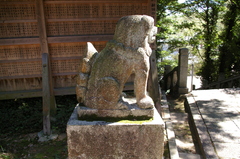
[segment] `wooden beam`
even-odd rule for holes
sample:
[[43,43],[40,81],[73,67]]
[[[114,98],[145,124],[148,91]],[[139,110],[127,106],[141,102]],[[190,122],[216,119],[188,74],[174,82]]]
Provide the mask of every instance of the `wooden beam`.
[[[48,42],[46,28],[46,24],[44,12],[43,0],[36,0],[36,14],[38,25],[38,30],[40,42],[41,49],[41,53],[44,53],[49,54]],[[48,75],[50,94],[50,99],[51,115],[55,115],[56,111],[56,107],[55,98],[53,94],[53,82],[52,75],[51,70],[52,72],[51,66],[51,62],[50,58],[46,58],[48,59],[48,67],[46,68],[50,69],[47,71]],[[45,56],[47,55],[42,55]]]
[[49,57],[49,53],[47,37],[46,28],[45,18],[44,11],[43,0],[36,0],[36,14],[38,25],[38,30],[40,42],[42,57],[42,79],[43,99],[43,133],[46,135],[51,135],[50,113],[51,108],[52,109],[55,115],[56,109],[55,98],[53,94],[53,89],[52,78],[50,61]]
[[40,44],[40,42],[39,38],[12,38],[10,39],[0,39],[0,46],[13,45],[18,45],[33,44]]
[[14,91],[0,92],[0,100],[16,99],[21,98],[27,98],[38,97],[42,97],[42,90],[38,89],[40,90],[28,90]]
[[47,37],[46,30],[46,25],[44,11],[43,4],[43,0],[36,0],[36,14],[38,25],[38,30],[40,42],[41,48],[41,53],[47,53],[47,54],[49,53]]

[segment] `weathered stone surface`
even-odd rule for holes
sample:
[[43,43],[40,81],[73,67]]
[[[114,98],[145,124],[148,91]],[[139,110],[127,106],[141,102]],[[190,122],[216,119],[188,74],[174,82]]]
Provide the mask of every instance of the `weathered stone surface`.
[[[82,64],[82,68],[80,68],[80,72],[89,74],[89,79],[86,80],[88,76],[84,76],[80,73],[78,78],[83,78],[82,80],[78,80],[77,91],[78,101],[83,102],[85,106],[95,109],[128,109],[127,105],[121,101],[121,93],[128,78],[133,74],[135,75],[134,84],[134,89],[136,96],[138,106],[143,109],[153,108],[154,104],[152,99],[147,94],[147,84],[149,68],[149,56],[151,55],[152,51],[148,43],[154,43],[157,29],[154,25],[154,20],[152,17],[144,15],[134,15],[132,16],[127,16],[120,19],[117,24],[113,40],[109,41],[104,49],[100,53],[96,53],[93,46],[88,43],[88,47],[86,55],[83,60]],[[87,88],[85,90],[81,87]]]
[[116,122],[94,121],[91,122],[78,120],[77,110],[76,107],[67,125],[68,147],[68,158],[71,159],[81,158],[82,159],[115,159],[119,158],[134,159],[162,159],[164,147],[163,143],[164,137],[164,124],[160,116],[154,108],[154,116],[153,120],[146,121],[145,123],[134,122],[126,123]]
[[51,140],[56,140],[58,138],[58,134],[45,135],[43,132],[44,131],[40,131],[38,134],[39,140],[38,138],[38,142],[45,142]]

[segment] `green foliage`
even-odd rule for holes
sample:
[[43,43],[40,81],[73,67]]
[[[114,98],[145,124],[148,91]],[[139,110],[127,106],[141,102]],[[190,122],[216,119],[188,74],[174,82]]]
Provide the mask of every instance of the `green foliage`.
[[[1,127],[0,132],[2,134],[12,134],[27,133],[38,132],[42,130],[43,123],[42,120],[42,98],[30,98],[26,99],[21,99],[5,100],[1,100],[0,103],[0,117],[1,115],[0,122]],[[70,95],[72,96],[58,96],[56,97],[57,109],[57,113],[55,117],[55,121],[51,122],[52,129],[55,129],[62,132],[65,132],[66,125],[69,118],[77,102],[75,95]]]

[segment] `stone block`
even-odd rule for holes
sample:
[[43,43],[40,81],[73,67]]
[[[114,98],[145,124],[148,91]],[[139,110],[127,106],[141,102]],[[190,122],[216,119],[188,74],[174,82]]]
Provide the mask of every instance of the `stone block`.
[[162,119],[156,109],[154,109],[154,115],[153,119],[142,121],[132,121],[128,120],[111,122],[103,121],[88,121],[78,120],[77,106],[69,119],[67,126],[68,158],[71,159],[79,158],[84,159],[125,159],[123,158],[132,159],[162,159],[163,155],[164,145],[164,123]]

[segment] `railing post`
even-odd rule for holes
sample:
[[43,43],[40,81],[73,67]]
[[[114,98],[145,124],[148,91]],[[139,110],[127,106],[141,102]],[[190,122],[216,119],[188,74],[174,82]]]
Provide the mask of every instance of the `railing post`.
[[179,58],[178,67],[179,65],[178,70],[179,68],[178,75],[178,87],[179,85],[178,92],[180,94],[184,94],[188,93],[187,83],[188,67],[188,54],[189,56],[188,49],[186,48],[181,48],[183,49],[179,49]]
[[150,57],[150,67],[149,74],[148,85],[148,89],[149,93],[155,104],[156,109],[160,112],[159,113],[161,112],[161,103],[160,105],[161,100],[161,96],[160,87],[158,83],[158,77],[157,68],[156,61],[157,63],[156,57],[155,50],[153,50],[152,55]]
[[164,68],[164,73],[163,78],[164,76],[164,82],[162,86],[162,87],[165,91],[169,89],[171,85],[171,81],[172,81],[171,77],[167,75],[172,71],[172,67],[169,65],[165,65]]

